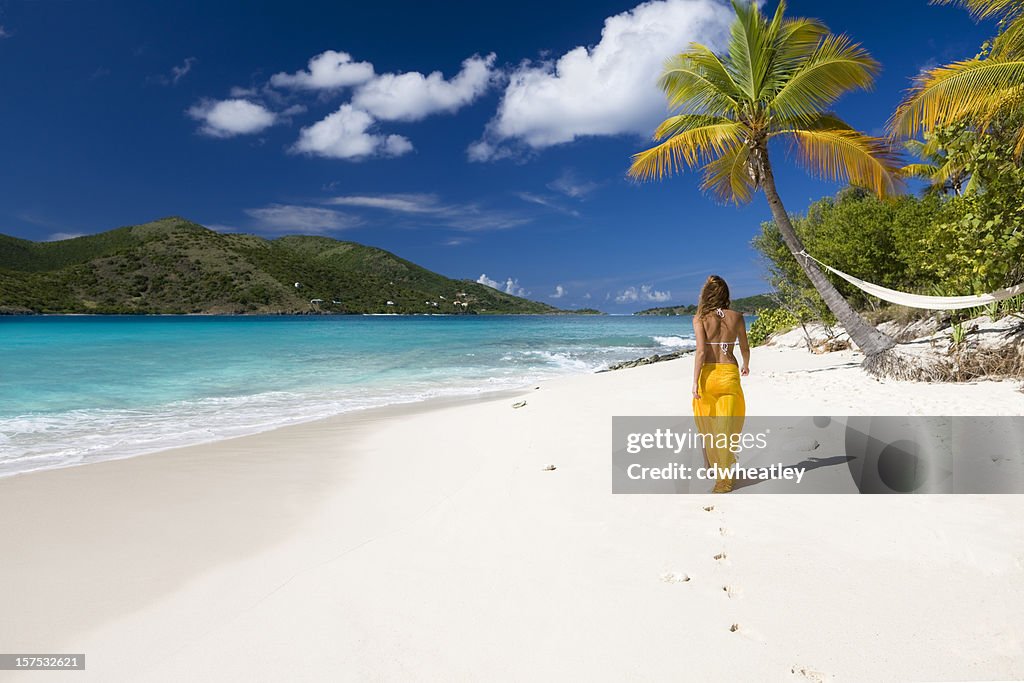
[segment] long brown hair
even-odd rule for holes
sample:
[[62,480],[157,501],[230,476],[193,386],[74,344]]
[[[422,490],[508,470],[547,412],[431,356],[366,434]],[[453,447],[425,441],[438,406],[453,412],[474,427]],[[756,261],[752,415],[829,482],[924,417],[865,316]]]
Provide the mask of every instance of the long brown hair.
[[700,293],[696,315],[696,319],[702,319],[704,315],[717,309],[728,309],[730,305],[730,297],[729,288],[724,279],[717,275],[710,275],[705,282]]

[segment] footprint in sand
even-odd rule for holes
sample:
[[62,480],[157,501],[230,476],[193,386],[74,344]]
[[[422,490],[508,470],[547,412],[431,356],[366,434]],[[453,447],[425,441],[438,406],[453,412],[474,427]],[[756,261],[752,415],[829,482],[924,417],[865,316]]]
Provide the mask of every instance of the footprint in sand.
[[738,597],[742,594],[742,590],[739,586],[729,585],[725,585],[722,589],[728,598],[733,598]]
[[660,577],[661,581],[668,583],[683,583],[688,582],[692,579],[688,574],[680,572],[665,572]]
[[816,671],[804,666],[797,665],[791,668],[791,672],[805,680],[811,681],[815,683],[826,683],[827,681],[834,680],[832,676],[824,672]]
[[715,555],[714,554],[714,559],[720,561],[727,559],[727,556],[725,552],[721,552]]
[[729,536],[734,535],[732,531],[724,527],[720,527],[719,530],[719,534],[722,536]]
[[704,511],[709,512],[713,511],[716,507],[713,505],[707,505],[709,506],[704,506],[703,509]]
[[730,627],[730,632],[735,632],[739,631],[740,627],[741,626],[737,623],[733,623]]

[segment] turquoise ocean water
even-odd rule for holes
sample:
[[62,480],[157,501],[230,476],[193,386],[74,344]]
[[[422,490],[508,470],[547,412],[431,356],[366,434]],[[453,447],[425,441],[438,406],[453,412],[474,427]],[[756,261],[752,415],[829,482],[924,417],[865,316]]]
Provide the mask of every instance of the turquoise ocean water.
[[0,476],[109,459],[255,432],[366,407],[521,387],[537,380],[570,373],[591,372],[618,361],[694,346],[691,317],[579,316],[303,316],[299,317],[117,316],[0,316]]

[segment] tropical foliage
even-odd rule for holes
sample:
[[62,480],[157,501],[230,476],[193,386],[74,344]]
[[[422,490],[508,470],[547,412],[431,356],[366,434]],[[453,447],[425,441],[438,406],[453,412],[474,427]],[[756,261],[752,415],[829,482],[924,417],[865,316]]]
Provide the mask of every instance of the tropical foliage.
[[924,180],[928,182],[927,192],[934,194],[959,196],[976,192],[978,187],[978,177],[970,171],[977,154],[974,148],[978,142],[978,135],[974,130],[961,123],[944,127],[924,134],[924,140],[909,139],[904,144],[908,152],[918,160],[904,166],[900,170],[905,177]]
[[780,308],[761,309],[757,313],[757,317],[752,324],[748,333],[748,340],[751,346],[758,346],[763,344],[770,338],[772,334],[790,329],[802,322],[788,310]]
[[[995,174],[982,192],[961,197],[907,196],[885,201],[859,189],[850,189],[812,204],[804,215],[794,217],[793,225],[810,253],[839,269],[893,289],[930,295],[957,295],[990,291],[1024,280],[1024,247],[1020,235],[1024,232],[1019,197],[1024,196],[1024,176],[1017,166],[996,174],[1005,161],[997,155],[991,166],[978,165],[980,177]],[[834,322],[830,312],[784,243],[774,222],[766,222],[752,244],[764,258],[768,278],[781,305],[801,322],[817,321]],[[835,286],[859,309],[875,311],[884,304],[844,281],[834,277]]]

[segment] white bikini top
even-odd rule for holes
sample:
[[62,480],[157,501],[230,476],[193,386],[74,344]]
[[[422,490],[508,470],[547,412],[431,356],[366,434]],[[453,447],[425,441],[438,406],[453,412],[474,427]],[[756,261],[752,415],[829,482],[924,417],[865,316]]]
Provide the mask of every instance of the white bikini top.
[[[718,346],[723,353],[728,353],[731,347],[736,341],[731,341],[729,342],[704,342],[708,345]],[[715,314],[721,318],[725,318],[725,313],[722,308],[715,309]]]

